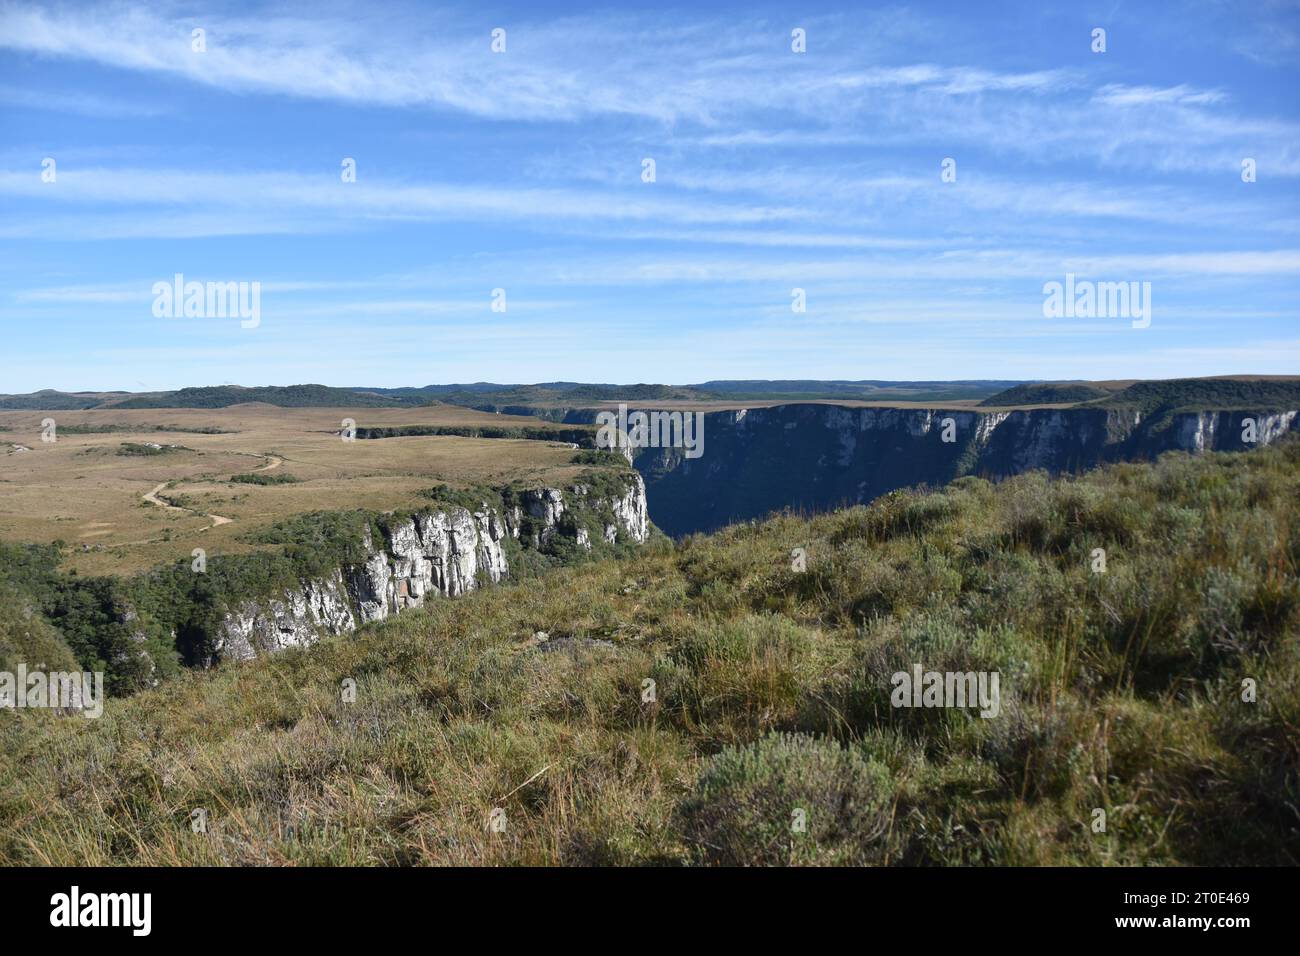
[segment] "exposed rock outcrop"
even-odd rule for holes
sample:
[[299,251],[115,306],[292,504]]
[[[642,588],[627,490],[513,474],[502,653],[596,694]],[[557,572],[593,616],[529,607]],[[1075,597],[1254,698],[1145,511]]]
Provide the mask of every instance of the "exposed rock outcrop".
[[216,651],[222,659],[246,660],[262,654],[311,643],[322,633],[335,634],[352,630],[360,617],[340,571],[325,580],[303,582],[300,589],[287,592],[280,597],[264,601],[247,601],[229,610],[218,633]]
[[363,541],[365,560],[342,567],[324,579],[302,581],[298,587],[268,598],[244,601],[228,609],[214,641],[216,659],[246,659],[285,648],[310,644],[324,635],[346,633],[360,625],[422,606],[429,598],[458,596],[510,576],[506,542],[540,551],[568,536],[583,551],[593,550],[592,534],[585,525],[565,517],[586,516],[604,544],[642,543],[650,536],[645,487],[640,475],[630,471],[613,483],[617,490],[598,492],[583,483],[566,489],[540,488],[520,492],[514,504],[484,502],[480,508],[450,507],[428,510],[389,524],[381,541],[368,531]]
[[626,534],[632,542],[639,544],[644,543],[649,537],[650,530],[645,483],[638,474],[636,482],[629,484],[622,495],[611,496],[608,501],[614,520],[605,524],[603,531],[605,541],[611,544],[615,543],[620,534]]

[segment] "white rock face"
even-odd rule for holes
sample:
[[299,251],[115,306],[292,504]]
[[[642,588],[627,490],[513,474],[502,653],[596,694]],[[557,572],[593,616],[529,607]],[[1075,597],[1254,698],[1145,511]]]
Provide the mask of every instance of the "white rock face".
[[506,577],[509,570],[504,550],[501,544],[507,534],[502,519],[495,510],[485,509],[473,515],[477,536],[477,553],[478,568],[490,583],[496,583]]
[[356,626],[351,603],[341,572],[336,573],[324,581],[305,582],[300,589],[288,592],[279,599],[262,602],[245,602],[228,612],[216,642],[216,652],[221,659],[244,660],[288,647],[312,644],[322,633],[335,634],[350,631]]
[[[588,486],[575,485],[566,493],[554,488],[532,489],[521,493],[521,505],[508,510],[505,518],[489,504],[473,512],[461,507],[422,513],[389,529],[387,541],[376,542],[368,532],[362,543],[369,554],[363,563],[339,569],[327,579],[303,582],[300,587],[267,600],[243,602],[227,612],[215,641],[217,658],[243,660],[286,647],[307,645],[328,634],[338,634],[424,604],[431,597],[456,597],[508,577],[510,571],[503,542],[509,537],[518,539],[525,514],[534,522],[533,547],[543,546],[564,532],[559,519],[573,507],[611,512],[614,521],[602,525],[603,542],[645,542],[650,534],[644,481],[633,472],[623,493],[608,499],[592,500]],[[580,527],[570,530],[579,545],[590,551],[593,546],[589,532]]]
[[983,415],[973,415],[975,427],[975,439],[980,447],[987,445],[997,427],[1010,417],[1011,412],[991,412]]
[[1183,413],[1175,417],[1176,448],[1196,453],[1240,446],[1243,427],[1243,418],[1248,417],[1254,419],[1257,445],[1268,445],[1293,429],[1298,412],[1292,410],[1278,413],[1251,413],[1206,411]]
[[555,528],[564,512],[565,506],[562,493],[555,488],[542,488],[525,492],[522,496],[522,507],[526,515],[542,523],[543,529],[535,535],[533,545],[537,547],[547,544],[554,533]]
[[[349,589],[356,604],[361,624],[387,617],[390,610],[388,599],[388,586],[392,571],[385,553],[373,550],[364,564],[350,569],[349,580]],[[373,549],[373,544],[367,540],[367,546]]]
[[625,534],[630,541],[640,544],[645,542],[649,535],[649,522],[645,486],[641,475],[634,473],[632,482],[623,495],[611,499],[609,503],[615,519],[615,524],[607,524],[604,528],[605,541],[612,543],[616,540],[620,533]]
[[1286,434],[1294,428],[1295,420],[1300,412],[1295,410],[1269,415],[1258,415],[1259,429],[1259,444],[1268,444]]
[[1179,447],[1191,451],[1202,452],[1208,447],[1213,447],[1215,429],[1218,416],[1211,411],[1179,416],[1177,442]]

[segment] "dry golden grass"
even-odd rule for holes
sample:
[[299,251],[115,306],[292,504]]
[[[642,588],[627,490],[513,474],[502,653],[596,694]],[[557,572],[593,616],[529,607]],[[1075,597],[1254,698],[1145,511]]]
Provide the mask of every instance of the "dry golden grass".
[[[419,492],[441,482],[456,487],[512,481],[564,482],[582,469],[571,465],[572,450],[562,442],[441,436],[342,441],[337,433],[344,418],[353,418],[360,427],[415,425],[552,427],[538,419],[489,414],[447,405],[403,409],[287,408],[250,404],[221,409],[159,409],[0,413],[0,502],[0,540],[31,542],[65,541],[72,548],[68,566],[84,574],[123,574],[186,557],[200,545],[211,554],[247,551],[257,547],[242,540],[248,533],[290,515],[309,511],[359,508],[386,510],[420,504]],[[78,435],[67,428],[78,425],[143,427],[220,428],[224,435],[172,431],[121,431]],[[298,478],[296,483],[268,486],[230,482],[232,475],[260,471]],[[123,443],[179,444],[186,449],[142,457],[118,455]],[[60,430],[54,444],[40,441],[41,420],[53,416]],[[144,500],[156,488],[158,502]],[[11,445],[23,445],[28,452],[13,452]]]

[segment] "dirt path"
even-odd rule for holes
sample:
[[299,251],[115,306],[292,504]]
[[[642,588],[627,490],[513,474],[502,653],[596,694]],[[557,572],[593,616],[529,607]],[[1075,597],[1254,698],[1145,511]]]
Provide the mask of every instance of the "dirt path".
[[[156,506],[169,510],[187,514],[202,515],[195,510],[174,505],[160,498],[157,494],[166,487],[169,482],[161,482],[142,496],[144,500]],[[266,463],[253,471],[258,472],[265,472],[273,470],[281,466],[284,462],[283,457],[267,454],[260,456],[266,459]],[[214,522],[208,527],[216,527],[231,523],[233,518],[210,513],[206,515]],[[205,528],[199,530],[209,530]]]
[[[168,482],[161,482],[150,491],[143,495],[143,500],[165,509],[190,514],[201,515],[195,510],[173,505],[159,498],[158,493],[167,486]],[[212,518],[213,524],[209,527],[215,527],[226,524],[231,523],[233,519],[215,514],[208,514],[207,517]],[[200,530],[209,530],[205,528]]]
[[166,487],[167,482],[162,482],[155,487],[143,496],[144,500],[165,509],[183,512],[187,512],[187,509],[172,505],[158,498],[157,493]]

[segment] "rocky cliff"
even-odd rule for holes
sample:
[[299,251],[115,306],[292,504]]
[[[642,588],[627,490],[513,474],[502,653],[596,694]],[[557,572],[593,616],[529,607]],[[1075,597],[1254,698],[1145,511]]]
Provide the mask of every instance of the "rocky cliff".
[[923,484],[938,486],[967,473],[997,479],[1037,468],[1054,473],[1079,471],[1109,461],[1150,459],[1165,451],[1243,450],[1276,440],[1294,427],[1297,410],[1145,412],[1136,408],[1087,407],[1001,411],[839,406],[830,404],[792,404],[710,413],[705,416],[706,453],[693,461],[675,448],[639,449],[633,462],[646,481],[650,512],[655,524],[670,535],[711,530],[731,522],[758,517],[786,507],[814,512],[864,502],[901,487]]
[[245,600],[229,608],[217,630],[214,659],[247,659],[283,648],[310,644],[323,635],[349,632],[359,625],[418,607],[431,598],[454,597],[509,577],[512,557],[529,552],[554,555],[616,545],[645,543],[650,533],[645,485],[638,474],[629,473],[616,478],[558,488],[527,489],[472,508],[453,506],[429,509],[388,523],[380,536],[367,529],[363,543],[365,559],[270,596]]

